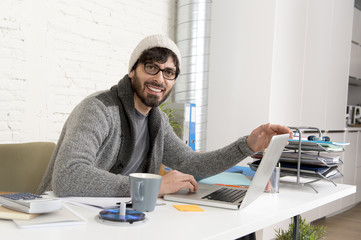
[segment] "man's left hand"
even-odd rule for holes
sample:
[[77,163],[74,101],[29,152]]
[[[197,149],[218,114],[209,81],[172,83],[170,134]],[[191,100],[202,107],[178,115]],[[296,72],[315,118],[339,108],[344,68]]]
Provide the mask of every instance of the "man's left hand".
[[274,135],[284,134],[289,133],[291,139],[293,135],[293,134],[292,130],[285,126],[267,123],[267,124],[262,125],[252,131],[252,133],[247,137],[246,142],[249,147],[253,152],[257,152],[262,150],[266,148]]

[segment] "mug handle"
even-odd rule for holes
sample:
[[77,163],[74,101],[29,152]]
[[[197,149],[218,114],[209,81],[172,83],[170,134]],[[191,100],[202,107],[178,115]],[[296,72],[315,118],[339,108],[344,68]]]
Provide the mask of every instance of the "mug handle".
[[140,181],[136,182],[135,200],[138,201],[143,201],[144,199],[143,195],[139,194],[141,193],[141,189],[143,186],[143,182]]

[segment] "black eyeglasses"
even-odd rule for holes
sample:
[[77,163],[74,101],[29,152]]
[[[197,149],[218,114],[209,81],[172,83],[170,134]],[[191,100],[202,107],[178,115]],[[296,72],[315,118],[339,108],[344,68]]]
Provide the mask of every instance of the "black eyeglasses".
[[163,77],[168,80],[175,80],[178,74],[177,73],[174,69],[170,68],[161,69],[158,65],[151,63],[144,63],[144,71],[149,74],[152,75],[156,75],[160,72],[158,71],[162,71]]

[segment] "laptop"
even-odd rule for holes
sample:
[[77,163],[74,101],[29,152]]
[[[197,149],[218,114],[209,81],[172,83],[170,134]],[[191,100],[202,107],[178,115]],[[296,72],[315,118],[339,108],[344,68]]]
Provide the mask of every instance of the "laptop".
[[281,155],[284,148],[288,142],[289,134],[282,134],[273,136],[261,161],[253,178],[249,188],[247,189],[232,187],[222,186],[214,184],[209,184],[199,183],[198,191],[190,193],[188,189],[183,189],[175,193],[163,195],[165,200],[180,202],[185,203],[202,205],[216,207],[231,209],[241,209],[248,205],[259,197],[264,191],[266,186]]

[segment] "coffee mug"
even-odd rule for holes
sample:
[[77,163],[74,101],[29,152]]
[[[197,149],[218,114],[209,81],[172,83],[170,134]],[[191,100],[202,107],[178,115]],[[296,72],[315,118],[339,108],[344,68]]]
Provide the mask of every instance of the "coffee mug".
[[162,176],[154,174],[146,173],[133,173],[129,175],[130,181],[130,193],[132,201],[132,208],[137,211],[144,212],[150,212],[154,210],[156,203],[161,184]]

